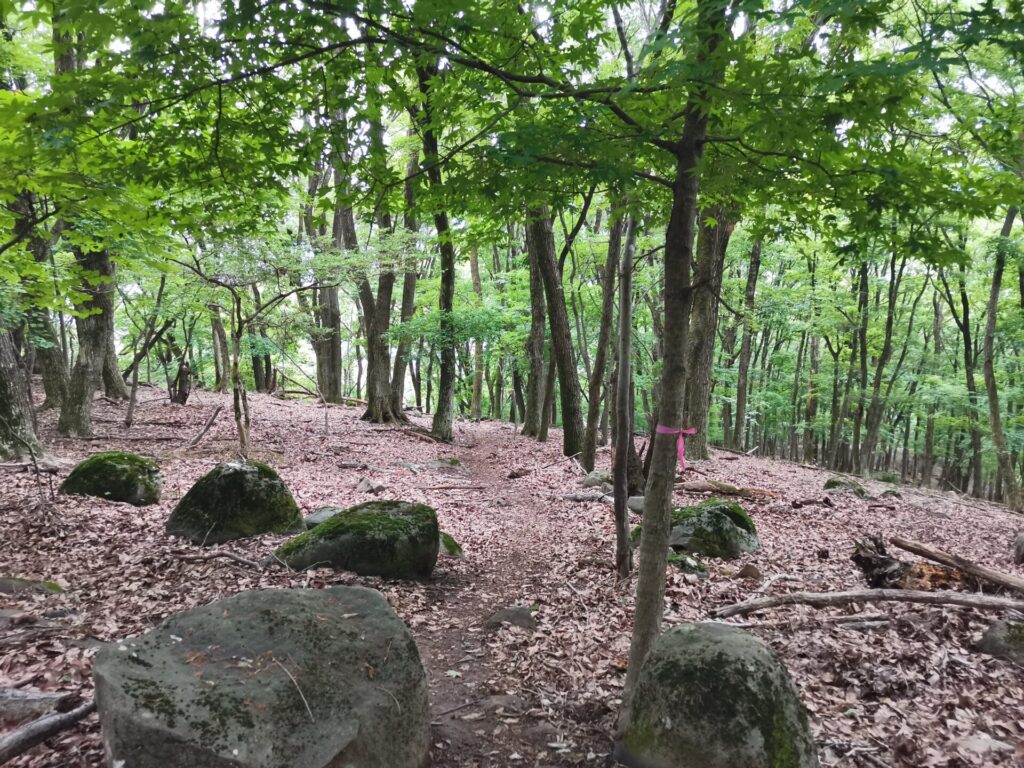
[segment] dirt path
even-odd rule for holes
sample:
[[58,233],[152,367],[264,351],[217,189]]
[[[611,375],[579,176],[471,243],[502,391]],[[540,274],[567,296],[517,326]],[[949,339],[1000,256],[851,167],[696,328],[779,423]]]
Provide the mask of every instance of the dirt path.
[[[430,679],[434,729],[433,764],[439,768],[459,766],[554,765],[562,763],[554,753],[563,740],[557,727],[547,719],[539,693],[517,687],[507,676],[508,655],[499,636],[509,635],[527,643],[537,630],[538,598],[547,591],[552,558],[572,548],[572,531],[550,513],[554,505],[545,485],[509,479],[510,458],[523,450],[518,438],[507,429],[496,426],[476,433],[473,447],[456,450],[462,471],[457,473],[460,483],[484,488],[486,514],[469,514],[459,520],[472,577],[442,576],[427,592],[444,621],[432,631],[414,630]],[[519,608],[512,616],[528,626],[494,621],[495,612]],[[572,464],[555,460],[554,474],[560,476]],[[442,520],[457,513],[441,508]]]

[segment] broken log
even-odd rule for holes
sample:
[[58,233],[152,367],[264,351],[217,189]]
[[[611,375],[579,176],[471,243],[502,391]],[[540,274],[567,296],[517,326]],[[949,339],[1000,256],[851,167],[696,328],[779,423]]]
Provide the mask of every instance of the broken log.
[[828,593],[797,592],[756,599],[712,610],[710,615],[715,618],[726,618],[784,606],[801,604],[819,608],[871,602],[897,602],[936,605],[953,605],[984,610],[1024,610],[1024,601],[1004,597],[951,591],[937,592],[891,589],[867,589]]
[[889,539],[891,545],[949,567],[955,568],[980,580],[994,584],[1016,592],[1024,592],[1024,578],[992,569],[986,566],[979,565],[963,558],[927,545],[896,536]]
[[854,542],[855,550],[851,559],[862,571],[869,586],[878,589],[931,590],[937,589],[964,588],[970,591],[977,591],[979,586],[976,579],[962,571],[951,567],[924,562],[904,562],[889,555],[881,535],[869,534]]
[[70,727],[94,711],[96,706],[94,701],[90,701],[71,711],[49,715],[33,721],[21,727],[0,739],[0,765],[5,763],[58,733]]

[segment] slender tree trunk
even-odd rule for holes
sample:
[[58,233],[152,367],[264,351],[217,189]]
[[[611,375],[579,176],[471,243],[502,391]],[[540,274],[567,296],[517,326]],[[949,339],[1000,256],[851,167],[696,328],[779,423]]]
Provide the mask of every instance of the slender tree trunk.
[[617,218],[612,224],[610,231],[607,258],[601,279],[602,289],[602,302],[597,347],[590,375],[588,391],[588,407],[581,463],[588,472],[594,470],[599,421],[601,416],[601,393],[604,382],[613,321],[615,278],[621,244],[621,236],[624,224],[621,218]]
[[[438,402],[432,425],[432,436],[443,441],[451,441],[454,415],[454,402],[456,370],[453,312],[455,284],[455,254],[447,211],[439,207],[433,214],[440,258],[439,313],[439,332],[442,346],[440,352],[441,361],[438,391]],[[431,67],[417,67],[418,85],[423,101],[419,114],[423,144],[424,168],[430,185],[438,200],[444,200],[444,187],[440,168],[438,144],[431,90],[432,83],[439,73],[436,61]]]
[[535,251],[543,282],[549,311],[552,351],[558,370],[563,436],[563,455],[572,456],[582,452],[584,434],[579,377],[560,273],[557,262],[551,221],[545,208],[531,210],[528,215],[527,232],[528,249]]
[[539,437],[543,407],[546,400],[545,382],[547,378],[544,357],[546,326],[546,302],[544,294],[544,285],[535,249],[527,248],[529,267],[529,276],[531,319],[530,330],[526,342],[526,352],[529,364],[529,371],[527,381],[526,406],[522,431],[523,435]]
[[[392,413],[404,414],[404,388],[411,342],[407,335],[403,333],[396,350],[391,382],[392,394]],[[408,323],[414,315],[417,283],[419,275],[418,259],[407,254],[403,282],[400,318],[403,324]],[[406,177],[404,193],[405,207],[403,222],[406,230],[413,235],[418,232],[418,224],[415,214],[415,186],[413,178],[419,167],[418,151],[413,151],[410,156],[406,169]],[[417,406],[420,399],[417,394]]]
[[[472,389],[470,409],[470,417],[477,420],[481,419],[481,410],[483,387],[483,340],[478,337],[474,339]],[[470,262],[472,285],[478,304],[482,304],[483,299],[482,292],[482,285],[479,266],[478,249],[474,246],[470,251]],[[514,382],[519,373],[514,370]]]
[[540,421],[537,437],[538,442],[546,442],[555,404],[556,374],[556,364],[551,344],[549,342],[547,350],[547,356],[545,382],[543,387],[544,397],[541,408]]
[[712,381],[712,363],[719,318],[719,296],[722,285],[724,262],[729,240],[735,224],[736,214],[721,205],[701,211],[698,216],[699,224],[696,249],[697,257],[694,270],[694,281],[696,285],[691,313],[684,406],[684,425],[697,430],[687,441],[687,451],[695,458],[703,459],[708,457],[707,431]]
[[[636,236],[635,220],[631,217],[617,219],[611,226],[617,240],[625,228],[625,244],[618,267],[620,291],[619,300],[619,318],[617,343],[619,358],[615,391],[615,448],[613,458],[614,512],[616,536],[615,562],[617,575],[620,580],[628,577],[633,567],[628,515],[630,445],[633,432],[632,375],[632,275]],[[615,243],[615,253],[619,252],[619,242]],[[609,245],[609,262],[612,249]]]
[[762,245],[759,240],[753,246],[750,253],[745,295],[740,354],[738,365],[736,396],[735,430],[727,445],[734,449],[746,448],[746,409],[753,329],[753,322],[757,282],[760,268]]
[[[727,28],[727,5],[714,0],[697,0],[698,31],[696,60],[705,72],[705,84],[696,86],[686,105],[680,139],[673,147],[676,163],[669,220],[664,246],[664,350],[658,407],[659,423],[671,429],[683,428],[683,398],[689,330],[688,323],[692,301],[691,273],[700,163],[708,120],[707,110],[712,101],[709,83],[720,77],[721,60],[709,65],[708,60]],[[634,624],[623,696],[624,709],[627,713],[638,674],[659,633],[663,611],[672,496],[677,460],[676,435],[658,433],[650,449],[653,457],[647,480]]]
[[210,312],[212,331],[215,368],[215,391],[223,394],[229,392],[231,377],[231,364],[226,333],[220,315],[220,306],[212,303],[208,307]]
[[999,298],[1008,247],[1008,241],[1017,212],[1016,207],[1011,207],[1007,213],[1000,233],[1001,239],[996,243],[991,285],[983,343],[983,372],[988,402],[990,425],[1002,482],[1005,490],[1004,498],[1007,505],[1011,510],[1017,512],[1022,511],[1022,500],[1019,486],[1011,460],[1005,435],[1003,429],[999,405],[999,397],[994,365],[994,339],[996,331]]

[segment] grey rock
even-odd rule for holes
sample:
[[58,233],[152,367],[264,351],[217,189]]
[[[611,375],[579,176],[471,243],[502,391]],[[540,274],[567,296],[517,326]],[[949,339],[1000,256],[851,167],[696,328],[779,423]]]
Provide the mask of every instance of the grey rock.
[[0,577],[0,594],[12,595],[21,592],[59,593],[64,590],[57,584],[51,581],[43,581],[13,577]]
[[627,500],[627,507],[629,510],[639,514],[643,513],[645,509],[645,496],[630,496]]
[[757,551],[761,546],[753,523],[742,507],[732,500],[711,498],[694,506],[673,510],[669,544],[671,548],[724,559],[735,559],[743,553]]
[[1024,664],[1024,623],[1016,622],[996,621],[986,631],[978,644],[977,649],[982,652],[1000,658],[1006,659],[1018,664]]
[[440,551],[449,557],[458,558],[464,558],[464,553],[462,548],[451,534],[442,531],[439,535]]
[[172,617],[147,635],[103,646],[94,663],[97,703],[109,764],[143,768],[331,768],[420,768],[427,760],[430,736],[426,677],[413,637],[379,592],[359,587],[337,587],[321,590],[266,590],[241,593]]
[[833,476],[826,481],[824,485],[824,490],[834,490],[851,492],[859,498],[866,499],[870,496],[866,489],[858,482],[849,478],[841,476]]
[[300,570],[312,567],[329,567],[352,571],[360,575],[390,578],[428,578],[435,564],[439,553],[440,535],[435,511],[429,506],[396,500],[383,500],[366,502],[336,513],[324,522],[283,544],[274,554],[275,559],[293,569]]
[[317,509],[315,511],[303,518],[303,522],[307,530],[313,528],[330,519],[345,510],[343,508],[331,506],[325,506]]
[[526,629],[533,630],[537,628],[537,623],[532,610],[528,607],[518,606],[504,608],[499,610],[489,617],[485,623],[487,627],[495,628],[499,627],[504,623],[508,623]]
[[369,478],[363,477],[358,482],[355,489],[357,492],[374,494],[375,495],[384,491],[387,488],[382,484]]
[[610,484],[613,480],[608,472],[592,471],[582,481],[582,486],[587,488],[592,487],[600,487],[606,484]]
[[804,707],[783,663],[761,640],[732,626],[711,623],[678,625],[661,636],[643,664],[625,720],[626,725],[615,746],[615,758],[631,768],[818,768],[819,764]]
[[235,539],[267,533],[282,533],[302,531],[304,526],[296,504],[290,492],[275,471],[267,465],[257,462],[245,461],[220,464],[199,480],[177,504],[166,524],[166,532],[170,535],[183,537],[198,545],[212,545]]

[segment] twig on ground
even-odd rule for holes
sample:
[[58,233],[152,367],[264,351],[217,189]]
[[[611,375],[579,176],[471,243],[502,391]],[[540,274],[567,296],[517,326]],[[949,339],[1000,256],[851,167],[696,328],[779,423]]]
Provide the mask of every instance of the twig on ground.
[[282,669],[294,685],[300,696],[310,718],[310,722],[316,722],[308,702],[301,688],[289,670],[275,658],[274,663]]
[[198,434],[188,443],[188,447],[194,447],[199,443],[206,434],[223,408],[223,405],[218,405],[212,414],[208,419]]
[[219,558],[223,558],[231,560],[247,567],[253,568],[257,570],[262,570],[263,568],[259,563],[247,559],[228,551],[219,551],[203,554],[193,553],[183,550],[172,550],[171,554],[182,560],[189,561],[208,561]]
[[5,763],[63,730],[67,729],[95,710],[96,706],[94,701],[90,701],[71,711],[49,715],[33,721],[21,727],[0,739],[0,764]]
[[952,592],[932,592],[892,589],[869,589],[826,593],[798,592],[756,599],[711,610],[712,617],[721,618],[746,615],[758,611],[789,605],[803,604],[819,608],[857,603],[884,601],[929,604],[934,605],[951,605],[990,610],[1024,610],[1024,601],[994,596]]

